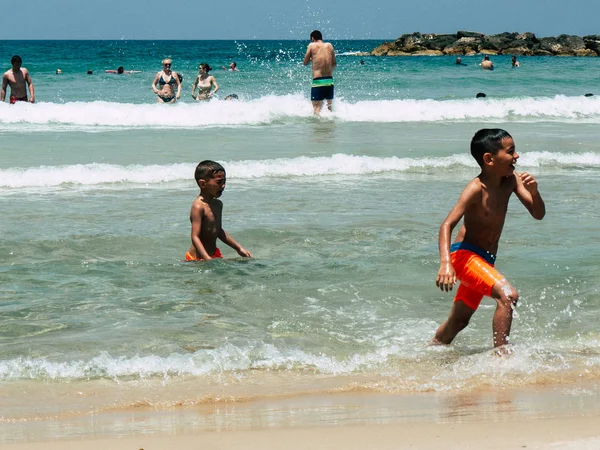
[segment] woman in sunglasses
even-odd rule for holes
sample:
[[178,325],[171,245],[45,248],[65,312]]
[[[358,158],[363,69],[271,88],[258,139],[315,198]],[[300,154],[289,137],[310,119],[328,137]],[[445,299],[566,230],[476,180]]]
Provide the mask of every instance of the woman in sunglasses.
[[[155,94],[157,94],[157,101],[160,103],[173,103],[180,98],[181,92],[181,83],[178,74],[171,70],[172,60],[170,59],[164,59],[162,62],[163,70],[157,73],[152,84],[152,89]],[[175,87],[177,87],[177,91],[175,94]]]

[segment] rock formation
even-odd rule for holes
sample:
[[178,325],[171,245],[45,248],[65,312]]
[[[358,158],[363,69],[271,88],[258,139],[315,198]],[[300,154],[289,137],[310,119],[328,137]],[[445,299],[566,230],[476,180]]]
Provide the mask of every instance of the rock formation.
[[591,35],[582,37],[563,34],[557,37],[537,38],[532,32],[518,33],[511,33],[507,32],[493,35],[485,35],[481,33],[465,31],[459,31],[455,34],[422,34],[418,32],[403,35],[393,42],[385,42],[373,50],[370,54],[374,56],[460,55],[473,55],[478,53],[491,54],[504,54],[534,56],[600,56],[600,35]]

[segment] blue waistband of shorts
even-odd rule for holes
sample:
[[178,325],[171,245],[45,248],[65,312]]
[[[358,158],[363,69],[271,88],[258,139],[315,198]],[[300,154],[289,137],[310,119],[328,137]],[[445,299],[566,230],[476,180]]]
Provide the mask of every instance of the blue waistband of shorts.
[[490,252],[483,249],[473,244],[464,241],[462,242],[456,242],[451,245],[450,250],[452,252],[459,250],[465,250],[470,251],[476,254],[482,258],[491,265],[495,265],[496,256]]

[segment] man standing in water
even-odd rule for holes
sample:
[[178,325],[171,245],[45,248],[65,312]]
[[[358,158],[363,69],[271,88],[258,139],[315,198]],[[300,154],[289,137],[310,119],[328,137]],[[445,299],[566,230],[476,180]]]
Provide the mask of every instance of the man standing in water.
[[303,63],[307,65],[312,62],[312,70],[313,78],[311,90],[311,99],[313,106],[315,115],[319,114],[322,108],[324,100],[327,100],[327,106],[330,111],[332,110],[332,102],[334,95],[333,72],[336,66],[336,60],[334,48],[331,43],[323,43],[321,31],[315,30],[310,34],[311,42],[308,46],[307,50]]
[[[10,86],[11,90],[9,100],[11,104],[21,101],[35,103],[34,88],[28,69],[21,67],[22,63],[21,57],[15,54],[11,59],[12,68],[5,72],[2,79],[2,85],[0,93],[0,103],[5,101],[7,86]],[[26,82],[29,87],[30,98],[27,97]]]

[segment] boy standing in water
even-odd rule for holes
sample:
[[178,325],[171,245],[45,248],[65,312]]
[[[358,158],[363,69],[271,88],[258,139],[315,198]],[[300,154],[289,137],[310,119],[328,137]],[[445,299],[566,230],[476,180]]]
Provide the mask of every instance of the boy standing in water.
[[[466,327],[484,296],[490,296],[498,303],[492,322],[494,347],[508,345],[513,312],[518,299],[517,291],[494,267],[498,244],[505,220],[509,199],[514,192],[535,219],[541,220],[545,214],[545,205],[539,193],[537,183],[533,176],[525,172],[518,174],[514,171],[518,156],[513,139],[508,132],[500,129],[480,129],[471,140],[471,153],[481,168],[481,173],[466,186],[456,204],[440,227],[439,237],[440,267],[435,284],[443,291],[450,291],[457,280],[461,280],[448,319],[437,329],[432,344],[450,344],[458,333]],[[451,233],[463,216],[464,222],[454,243],[450,246]]]
[[186,261],[209,260],[222,257],[220,250],[216,245],[217,238],[235,250],[240,256],[251,257],[250,253],[236,242],[222,227],[222,215],[223,205],[219,198],[225,189],[226,179],[225,169],[217,162],[206,160],[199,163],[195,171],[195,178],[200,190],[200,194],[193,202],[190,213],[192,245],[186,255]]

